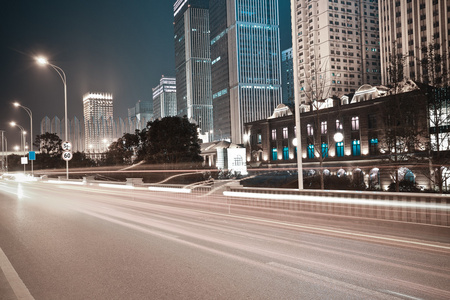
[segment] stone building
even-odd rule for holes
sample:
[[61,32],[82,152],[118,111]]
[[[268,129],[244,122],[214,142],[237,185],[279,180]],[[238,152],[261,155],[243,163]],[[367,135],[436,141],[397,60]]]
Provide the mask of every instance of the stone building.
[[[356,172],[363,175],[366,186],[372,189],[386,189],[393,180],[395,170],[399,170],[399,180],[407,180],[415,182],[420,187],[426,189],[432,186],[429,162],[429,150],[430,132],[434,131],[429,125],[426,89],[420,88],[412,81],[404,83],[404,93],[392,94],[387,88],[364,85],[353,94],[324,101],[319,110],[314,110],[312,106],[303,105],[301,115],[301,151],[303,172],[305,176],[315,174],[322,159],[324,174],[351,176]],[[270,118],[245,124],[245,133],[244,137],[247,163],[254,167],[272,167],[297,168],[297,146],[294,110],[281,103]],[[450,188],[450,172],[448,167],[443,169],[444,187]],[[450,152],[448,147],[442,151]],[[341,139],[336,138],[342,133]]]

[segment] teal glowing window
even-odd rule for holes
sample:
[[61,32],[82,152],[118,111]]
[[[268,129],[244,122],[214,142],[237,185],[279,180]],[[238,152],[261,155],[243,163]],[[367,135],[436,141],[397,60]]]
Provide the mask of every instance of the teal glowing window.
[[288,160],[289,158],[289,149],[286,145],[284,148],[283,146],[283,158],[284,160]]
[[321,146],[322,154],[322,158],[324,158],[328,157],[328,144],[324,143],[323,142]]
[[353,140],[352,143],[352,155],[355,156],[359,156],[361,155],[360,144],[360,140]]
[[344,155],[344,143],[342,142],[337,142],[336,145],[336,156],[339,157],[343,157]]
[[314,157],[314,145],[310,144],[309,146],[308,144],[307,151],[307,155],[309,159],[315,158]]
[[277,160],[277,148],[272,148],[272,160],[275,160],[273,161]]
[[370,138],[369,145],[369,152],[372,156],[373,155],[377,154],[378,150],[378,139],[376,138],[372,138],[371,140]]

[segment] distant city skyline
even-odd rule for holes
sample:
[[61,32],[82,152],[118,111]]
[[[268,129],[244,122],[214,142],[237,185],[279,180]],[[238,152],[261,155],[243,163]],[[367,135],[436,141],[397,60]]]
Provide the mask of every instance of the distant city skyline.
[[[0,51],[2,92],[0,96],[0,130],[5,130],[9,148],[20,143],[20,134],[7,123],[13,120],[29,130],[29,119],[25,112],[14,108],[12,102],[17,101],[33,110],[34,127],[39,128],[39,122],[46,116],[63,116],[64,112],[63,84],[57,74],[51,68],[37,65],[33,58],[38,55],[46,55],[49,61],[63,69],[67,76],[68,108],[68,119],[75,117],[82,120],[82,95],[89,90],[98,90],[114,94],[116,115],[127,117],[127,109],[138,101],[152,100],[152,87],[157,85],[162,74],[169,76],[175,76],[173,40],[173,5],[176,1],[138,1],[122,4],[105,1],[63,3],[59,1],[49,0],[44,3],[15,1],[6,3],[2,8],[1,18],[2,40]],[[289,1],[280,2],[282,36],[281,40],[282,50],[291,46]]]

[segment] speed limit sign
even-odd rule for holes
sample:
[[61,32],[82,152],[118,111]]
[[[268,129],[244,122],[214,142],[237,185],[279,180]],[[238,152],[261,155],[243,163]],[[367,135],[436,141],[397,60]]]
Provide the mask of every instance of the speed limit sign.
[[67,152],[63,152],[62,157],[65,161],[69,161],[73,158],[73,154],[71,152],[65,151]]
[[72,150],[72,146],[71,142],[67,141],[65,141],[62,143],[62,147],[63,151],[68,151]]

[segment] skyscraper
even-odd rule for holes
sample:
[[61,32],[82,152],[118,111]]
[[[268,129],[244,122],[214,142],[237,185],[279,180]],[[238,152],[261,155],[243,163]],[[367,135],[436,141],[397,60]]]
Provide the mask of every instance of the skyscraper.
[[378,0],[315,1],[299,0],[292,0],[291,4],[294,68],[296,74],[296,92],[300,103],[307,103],[313,100],[323,100],[332,96],[339,96],[354,92],[363,84],[377,85],[381,83],[381,76],[379,42]]
[[287,105],[294,104],[294,95],[295,97],[294,88],[293,63],[293,55],[292,48],[282,51],[281,67],[282,81],[282,87],[283,103]]
[[169,116],[177,116],[176,86],[176,78],[165,77],[163,76],[160,80],[160,84],[152,89],[153,93],[153,97],[154,119],[163,118]]
[[227,139],[238,144],[243,143],[243,123],[264,119],[270,116],[277,105],[282,102],[281,81],[281,66],[279,32],[279,19],[278,0],[210,0],[210,7],[212,94],[214,111],[214,135],[216,139]]
[[[408,79],[413,79],[434,85],[439,83],[434,81],[432,77],[440,77],[446,68],[447,73],[450,68],[449,47],[450,49],[450,2],[441,0],[398,0],[394,1],[390,0],[379,0],[380,14],[381,52],[382,56],[381,65],[383,84],[388,84],[392,81],[389,77],[388,68],[393,60],[393,55],[397,54],[406,58],[403,68],[403,76]],[[438,67],[433,70],[427,67],[427,60],[430,66],[433,59],[430,55],[437,59],[444,58]],[[434,53],[430,53],[429,48],[431,44]],[[447,75],[447,86],[449,78]]]
[[177,110],[179,116],[186,116],[196,122],[202,133],[208,133],[212,130],[213,120],[213,113],[211,93],[211,73],[210,42],[208,0],[177,0],[174,6],[174,35],[175,53]]
[[108,145],[112,142],[113,136],[113,95],[109,93],[86,93],[83,97],[83,107],[85,127],[85,149],[91,152],[102,152],[106,151]]

